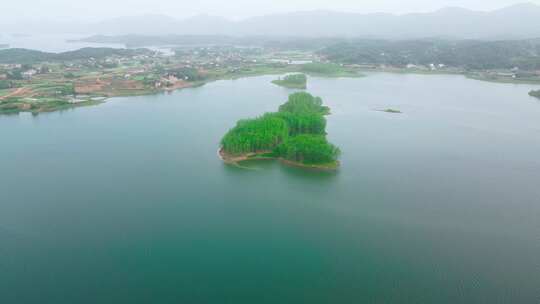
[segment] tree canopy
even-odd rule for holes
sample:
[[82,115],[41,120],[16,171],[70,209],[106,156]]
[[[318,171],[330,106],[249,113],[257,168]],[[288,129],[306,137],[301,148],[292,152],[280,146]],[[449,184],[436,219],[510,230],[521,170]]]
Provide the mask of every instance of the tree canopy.
[[322,105],[322,99],[307,93],[296,93],[289,96],[288,101],[280,107],[278,112],[265,114],[258,118],[253,119],[241,120],[224,137],[221,142],[223,151],[229,154],[238,155],[252,153],[271,153],[273,156],[296,162],[307,164],[335,164],[340,153],[339,149],[327,141],[325,128],[327,123],[325,117],[329,112],[329,108]]
[[299,92],[290,95],[288,101],[284,104],[279,107],[279,112],[286,112],[294,114],[312,114],[325,115],[329,113],[329,108],[322,105],[322,99],[319,97],[315,97],[308,93],[304,92]]
[[287,123],[282,119],[272,114],[266,114],[258,118],[242,120],[238,121],[237,125],[226,134],[222,141],[223,148],[227,153],[236,154],[264,151],[268,151],[273,149],[288,138],[290,132]]
[[495,41],[426,39],[416,40],[400,40],[396,41],[367,39],[355,39],[326,47],[320,51],[320,55],[331,61],[350,64],[390,65],[400,67],[410,64],[419,65],[442,64],[452,67],[457,67],[474,70],[493,69],[507,69],[517,67],[523,70],[535,70],[540,69],[540,39]]
[[302,134],[291,138],[276,148],[277,153],[282,157],[288,160],[308,164],[325,164],[334,162],[340,154],[340,150],[332,144],[328,143],[326,138],[324,135]]

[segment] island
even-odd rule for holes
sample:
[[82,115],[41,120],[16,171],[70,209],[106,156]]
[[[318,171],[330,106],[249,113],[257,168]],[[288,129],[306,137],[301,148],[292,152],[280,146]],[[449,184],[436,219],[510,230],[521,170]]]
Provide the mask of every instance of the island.
[[327,170],[336,170],[339,166],[338,158],[341,152],[338,148],[327,141],[326,134],[326,121],[325,116],[330,114],[330,109],[322,104],[322,99],[305,92],[290,94],[287,102],[279,107],[278,112],[267,113],[257,118],[240,120],[222,139],[219,154],[224,163],[233,164],[252,159],[277,159],[287,164],[304,168]]
[[399,110],[390,108],[386,108],[388,109],[380,109],[376,111],[383,112],[393,114],[402,114],[403,112]]
[[283,78],[280,78],[276,80],[272,81],[272,83],[286,88],[295,89],[306,89],[307,87],[307,76],[304,74],[289,74],[291,75],[287,75]]
[[0,43],[0,49],[5,49],[9,48],[10,45],[8,44],[4,44]]
[[529,92],[529,95],[533,97],[540,98],[540,90],[533,90]]

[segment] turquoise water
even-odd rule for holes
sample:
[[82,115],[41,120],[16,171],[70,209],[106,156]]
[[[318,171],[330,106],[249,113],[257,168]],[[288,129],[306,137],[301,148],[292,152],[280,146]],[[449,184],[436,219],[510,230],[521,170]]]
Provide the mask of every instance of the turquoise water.
[[[270,84],[271,76],[212,83],[204,87],[155,96],[119,98],[102,105],[40,115],[0,116],[0,303],[538,303],[540,292],[540,101],[526,95],[535,86],[486,83],[455,76],[429,76],[390,74],[372,74],[362,79],[309,79],[309,92],[321,96],[333,111],[328,123],[329,139],[343,149],[342,168],[336,173],[308,172],[271,162],[248,163],[249,170],[222,165],[216,154],[219,138],[239,119],[275,110],[291,91]],[[401,116],[373,110],[393,107],[405,112]]]

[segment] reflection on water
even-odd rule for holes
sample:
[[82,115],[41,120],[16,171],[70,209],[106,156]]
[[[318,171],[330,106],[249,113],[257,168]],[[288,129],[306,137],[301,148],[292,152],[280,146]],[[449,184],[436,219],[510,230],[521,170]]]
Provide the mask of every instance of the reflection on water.
[[223,164],[223,168],[227,173],[232,175],[236,174],[241,175],[259,175],[264,174],[283,175],[283,178],[292,178],[316,182],[323,181],[330,181],[336,178],[339,174],[339,170],[322,170],[303,168],[293,166],[282,163],[278,160],[273,160],[268,159],[264,160],[250,160],[244,161],[236,165],[231,165]]

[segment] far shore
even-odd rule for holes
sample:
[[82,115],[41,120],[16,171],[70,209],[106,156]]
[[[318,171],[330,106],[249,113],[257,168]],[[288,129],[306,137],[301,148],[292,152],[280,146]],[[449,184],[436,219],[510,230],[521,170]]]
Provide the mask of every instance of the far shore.
[[[232,80],[255,77],[273,75],[278,75],[297,71],[297,67],[283,67],[285,68],[266,69],[258,71],[249,71],[251,72],[235,75],[222,75],[203,80],[190,82],[182,81],[169,87],[165,87],[157,89],[147,90],[120,90],[103,94],[97,92],[95,96],[101,98],[99,102],[70,103],[57,107],[52,106],[45,109],[40,108],[31,110],[31,105],[27,106],[23,105],[19,107],[14,108],[7,111],[0,109],[0,115],[13,114],[24,112],[29,112],[36,114],[47,112],[54,112],[54,111],[85,106],[95,105],[107,102],[110,98],[123,97],[153,95],[161,93],[200,87],[213,82],[225,80]],[[29,89],[22,88],[13,89],[6,95],[0,96],[0,101],[12,97],[23,97],[24,93],[29,91],[31,94],[33,92]],[[317,77],[327,77],[332,78],[337,75],[321,75]],[[339,77],[356,77],[353,75],[343,75]],[[92,94],[89,92],[77,92],[80,94]],[[306,74],[311,75],[314,73],[307,73]]]
[[[45,112],[51,112],[84,106],[91,106],[107,102],[110,98],[121,97],[151,95],[185,89],[199,87],[216,81],[245,78],[269,75],[277,75],[296,71],[290,67],[276,69],[254,71],[247,73],[236,75],[222,75],[204,80],[192,82],[181,82],[172,86],[153,90],[131,91],[120,91],[114,92],[104,95],[98,95],[102,99],[98,102],[87,101],[87,102],[63,104],[61,106],[47,105],[44,103],[35,109],[27,105],[23,105],[16,108],[6,110],[0,109],[0,115],[5,114],[16,114],[22,112],[30,112],[34,114]],[[434,71],[426,70],[418,70],[402,68],[357,68],[358,72],[392,73],[401,74],[445,75],[461,75],[474,80],[500,83],[523,84],[539,84],[539,81],[529,81],[509,78],[507,79],[493,79],[482,77],[462,71],[450,71],[438,70]],[[6,99],[10,97],[18,97],[23,95],[25,88],[18,88],[10,90],[6,95],[0,96],[0,100]],[[319,77],[327,77],[332,78],[332,75],[317,75]],[[353,75],[341,76],[352,79]],[[359,73],[357,77],[366,76]],[[305,74],[316,76],[316,74],[310,73]]]
[[507,77],[487,77],[477,74],[482,72],[471,72],[456,70],[434,70],[414,69],[394,67],[383,68],[377,67],[373,68],[359,67],[358,70],[365,73],[368,72],[380,73],[403,74],[428,75],[457,75],[464,76],[469,79],[474,80],[496,83],[519,84],[527,84],[536,85],[540,84],[540,79],[515,78]]

